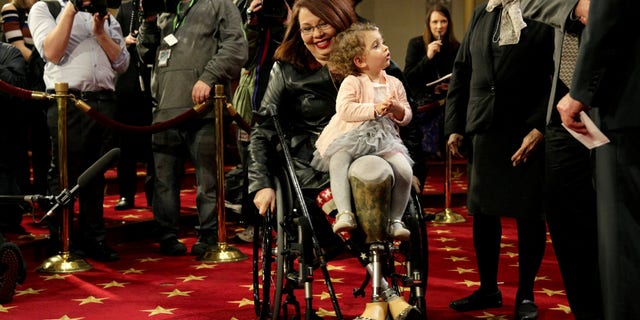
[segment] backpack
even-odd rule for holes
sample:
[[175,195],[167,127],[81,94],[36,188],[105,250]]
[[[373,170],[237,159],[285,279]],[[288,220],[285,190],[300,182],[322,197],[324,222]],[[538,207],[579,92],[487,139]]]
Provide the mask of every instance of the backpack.
[[[32,48],[32,53],[29,59],[26,63],[27,85],[28,89],[36,91],[45,91],[46,87],[43,79],[45,63],[35,46]],[[57,0],[44,0],[48,7],[48,8],[54,19],[58,16],[61,10],[61,6]],[[21,26],[26,18],[24,12],[18,10],[19,20]]]

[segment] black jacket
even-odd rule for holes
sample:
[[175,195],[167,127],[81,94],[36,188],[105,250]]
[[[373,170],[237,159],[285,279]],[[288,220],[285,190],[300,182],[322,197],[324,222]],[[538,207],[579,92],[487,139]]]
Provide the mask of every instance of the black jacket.
[[272,116],[267,107],[272,104],[277,107],[279,119],[283,129],[291,153],[298,178],[302,187],[308,189],[316,189],[328,185],[329,175],[315,170],[309,164],[312,158],[317,138],[335,112],[335,104],[338,84],[334,84],[326,66],[315,70],[297,70],[290,64],[276,61],[271,71],[270,80],[258,112],[258,122],[252,130],[250,144],[248,150],[248,162],[249,194],[267,187],[273,188],[272,175],[275,169],[285,165],[276,149],[279,143]]

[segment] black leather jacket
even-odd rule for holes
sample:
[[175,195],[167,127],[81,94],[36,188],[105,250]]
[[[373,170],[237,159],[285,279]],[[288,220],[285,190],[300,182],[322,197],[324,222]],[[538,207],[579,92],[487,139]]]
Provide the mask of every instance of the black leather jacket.
[[329,181],[329,173],[317,171],[310,166],[317,138],[334,114],[337,89],[326,66],[312,71],[304,71],[296,70],[291,64],[283,62],[276,62],[272,68],[269,82],[258,113],[259,123],[255,125],[251,133],[247,164],[249,184],[248,191],[252,193],[267,187],[273,188],[272,173],[285,165],[284,160],[278,147],[280,142],[274,125],[273,118],[267,107],[272,104],[277,107],[279,119],[283,129],[293,160],[297,176],[303,189],[318,189],[327,185]]

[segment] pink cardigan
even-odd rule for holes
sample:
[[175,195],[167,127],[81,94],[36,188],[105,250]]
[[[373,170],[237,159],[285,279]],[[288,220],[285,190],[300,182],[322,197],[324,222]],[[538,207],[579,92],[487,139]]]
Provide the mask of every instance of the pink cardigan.
[[[375,112],[373,100],[374,96],[373,84],[366,74],[357,76],[349,75],[343,81],[337,96],[336,105],[336,113],[331,119],[320,135],[315,145],[322,157],[328,146],[337,138],[343,134],[357,127],[367,120],[375,119]],[[412,111],[407,99],[405,90],[400,80],[382,71],[382,75],[388,85],[388,94],[395,96],[405,109],[405,114],[403,119],[397,119],[390,113],[386,115],[399,125],[404,126],[408,124],[412,117]]]

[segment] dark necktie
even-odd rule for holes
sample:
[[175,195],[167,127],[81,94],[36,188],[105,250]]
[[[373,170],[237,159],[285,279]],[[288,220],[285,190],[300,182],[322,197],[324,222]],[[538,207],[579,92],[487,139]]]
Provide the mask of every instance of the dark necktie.
[[559,75],[559,77],[568,88],[570,88],[572,83],[573,75],[577,59],[579,47],[578,40],[578,35],[570,33],[565,33],[563,39],[561,57]]

